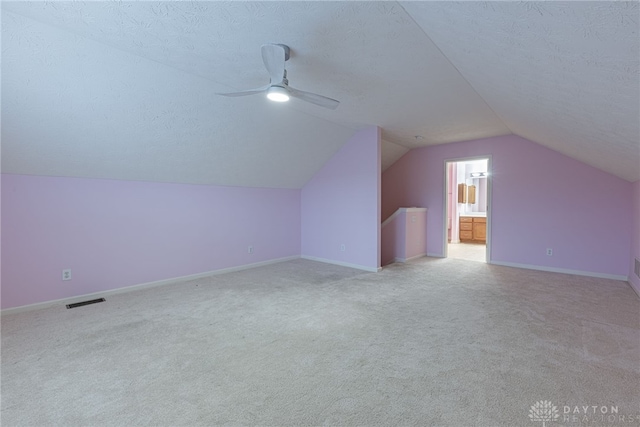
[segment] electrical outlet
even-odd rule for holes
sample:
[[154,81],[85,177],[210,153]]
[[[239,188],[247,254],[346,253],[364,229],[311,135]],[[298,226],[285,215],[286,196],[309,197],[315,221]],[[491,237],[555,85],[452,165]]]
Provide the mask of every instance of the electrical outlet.
[[248,245],[248,252],[249,254],[253,254],[254,250],[254,248],[251,244],[249,247]]
[[553,249],[551,248],[547,248],[546,251],[546,255],[548,256],[552,256],[553,254]]
[[71,275],[71,269],[66,269],[62,270],[62,280],[65,281],[71,280],[72,276]]
[[346,247],[345,244],[341,244],[340,247],[340,251],[344,251],[342,252],[346,251]]
[[416,222],[416,216],[414,215],[412,216],[411,217],[411,222],[414,223]]

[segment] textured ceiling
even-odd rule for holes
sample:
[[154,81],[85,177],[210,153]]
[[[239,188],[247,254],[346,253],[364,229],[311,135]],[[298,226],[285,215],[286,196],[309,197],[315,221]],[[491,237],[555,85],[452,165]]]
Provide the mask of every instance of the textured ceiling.
[[[638,55],[638,3],[545,3],[325,2],[46,2],[2,2],[2,172],[213,184],[300,188],[361,126],[373,124],[383,127],[383,167],[387,167],[412,147],[515,133],[632,181],[640,178]],[[271,103],[260,96],[224,99],[214,92],[254,88],[269,82],[260,57],[260,44],[272,42],[288,44],[293,52],[287,67],[291,86],[341,100],[335,112],[295,100],[285,105]]]
[[640,180],[640,11],[638,2],[552,2],[470,2],[466,3],[412,2],[403,3],[405,8],[510,129],[514,133],[631,181]]

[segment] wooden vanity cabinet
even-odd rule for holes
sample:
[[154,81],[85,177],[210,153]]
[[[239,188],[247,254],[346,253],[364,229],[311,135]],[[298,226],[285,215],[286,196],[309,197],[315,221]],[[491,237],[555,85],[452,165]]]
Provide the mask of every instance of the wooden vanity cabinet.
[[473,241],[479,242],[486,243],[486,217],[473,217]]
[[462,217],[462,215],[459,219],[459,233],[460,241],[473,241],[473,226],[472,217]]
[[459,219],[459,231],[460,241],[463,242],[486,243],[486,217],[481,217],[461,216]]

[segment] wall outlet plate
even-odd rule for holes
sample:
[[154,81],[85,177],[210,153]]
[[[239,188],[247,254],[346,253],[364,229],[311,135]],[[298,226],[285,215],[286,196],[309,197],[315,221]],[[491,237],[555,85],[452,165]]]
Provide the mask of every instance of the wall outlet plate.
[[71,275],[71,269],[66,269],[62,270],[62,280],[65,281],[71,280],[72,276]]
[[546,255],[548,256],[552,256],[553,254],[553,249],[551,248],[547,248],[546,251]]

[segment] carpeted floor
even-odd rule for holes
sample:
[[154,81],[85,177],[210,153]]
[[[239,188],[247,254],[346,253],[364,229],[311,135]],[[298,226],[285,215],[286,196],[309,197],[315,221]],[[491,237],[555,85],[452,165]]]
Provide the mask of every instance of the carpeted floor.
[[486,262],[486,244],[470,243],[448,243],[447,252],[447,257],[451,258],[469,260],[469,261]]
[[[107,297],[104,303],[68,310],[64,306],[2,316],[2,426],[269,425],[300,425],[541,426],[542,422],[529,419],[531,405],[545,399],[558,407],[560,417],[546,426],[619,425],[600,423],[594,414],[588,425],[563,419],[564,406],[615,406],[625,426],[640,424],[640,300],[625,282],[510,268],[453,259],[422,258],[404,265],[394,264],[376,274],[302,260]],[[638,423],[626,421],[638,415]]]

